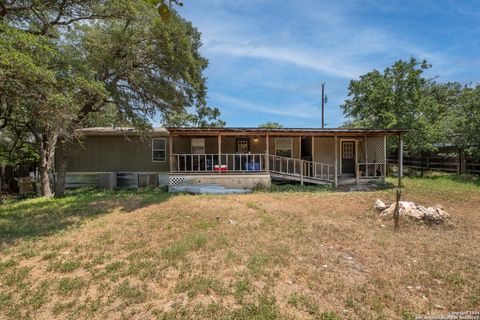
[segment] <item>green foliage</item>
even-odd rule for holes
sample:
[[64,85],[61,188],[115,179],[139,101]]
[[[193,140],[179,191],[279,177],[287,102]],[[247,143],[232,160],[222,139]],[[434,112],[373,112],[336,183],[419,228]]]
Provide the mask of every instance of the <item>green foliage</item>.
[[163,117],[163,125],[166,127],[224,127],[226,123],[218,118],[220,116],[220,112],[218,108],[213,108],[203,105],[197,105],[194,112],[190,112],[187,110],[178,111],[166,112]]
[[283,128],[283,125],[277,122],[266,122],[261,124],[260,123],[259,128]]
[[475,152],[480,144],[480,86],[472,87],[464,86],[459,83],[439,83],[424,77],[424,72],[432,66],[425,61],[419,61],[413,57],[408,61],[398,60],[390,67],[381,72],[374,70],[363,75],[357,80],[351,80],[349,87],[349,97],[341,107],[348,120],[345,126],[352,127],[379,128],[402,128],[410,130],[405,137],[405,143],[407,151],[417,153],[436,149],[436,145],[443,143],[452,143]]
[[349,97],[342,106],[343,112],[351,121],[351,126],[370,128],[402,128],[411,130],[405,137],[406,145],[412,149],[423,150],[431,149],[436,140],[428,139],[433,124],[428,121],[428,109],[424,109],[421,103],[428,80],[423,77],[423,73],[431,67],[425,60],[419,61],[413,57],[408,61],[399,60],[382,72],[374,70],[361,76],[359,80],[351,80],[349,87]]
[[[206,80],[202,73],[209,63],[200,54],[200,33],[174,10],[173,5],[182,5],[178,0],[144,0],[99,1],[93,0],[63,1],[46,0],[42,1],[24,1],[24,5],[17,6],[12,3],[3,4],[0,10],[0,129],[8,130],[23,141],[34,142],[39,156],[42,181],[42,193],[49,196],[48,172],[51,168],[57,141],[67,144],[77,138],[77,128],[92,125],[131,125],[142,131],[149,131],[151,119],[163,115],[171,116],[185,124],[223,126],[224,122],[218,120],[219,109],[206,107]],[[12,153],[1,150],[3,158]],[[68,152],[68,146],[61,151]],[[28,132],[26,136],[18,134]]]

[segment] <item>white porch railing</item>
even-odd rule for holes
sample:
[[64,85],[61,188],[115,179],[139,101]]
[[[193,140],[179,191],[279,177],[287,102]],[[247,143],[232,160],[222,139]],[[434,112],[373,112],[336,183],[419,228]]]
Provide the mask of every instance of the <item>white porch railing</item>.
[[222,153],[221,155],[217,154],[175,154],[171,155],[171,160],[170,164],[172,172],[188,172],[192,173],[196,172],[200,173],[205,172],[245,172],[266,171],[266,154],[226,154]]
[[176,173],[192,173],[249,172],[253,172],[268,171],[288,175],[327,181],[331,182],[335,182],[335,166],[331,164],[327,164],[280,156],[263,154],[171,154],[170,161],[171,172]]
[[334,182],[335,178],[334,174],[335,172],[335,166],[330,164],[315,162],[292,158],[273,155],[269,155],[269,171],[284,174],[297,176],[301,176],[306,178],[310,178],[317,179]]
[[357,178],[362,179],[383,178],[385,177],[386,169],[386,164],[384,163],[357,163],[356,170],[357,174]]

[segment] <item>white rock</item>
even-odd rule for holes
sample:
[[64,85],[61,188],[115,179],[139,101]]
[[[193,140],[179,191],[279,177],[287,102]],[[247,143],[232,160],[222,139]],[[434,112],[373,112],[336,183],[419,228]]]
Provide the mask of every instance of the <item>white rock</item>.
[[377,199],[374,204],[374,208],[378,211],[382,211],[386,209],[387,207],[387,206],[382,200],[378,199]]

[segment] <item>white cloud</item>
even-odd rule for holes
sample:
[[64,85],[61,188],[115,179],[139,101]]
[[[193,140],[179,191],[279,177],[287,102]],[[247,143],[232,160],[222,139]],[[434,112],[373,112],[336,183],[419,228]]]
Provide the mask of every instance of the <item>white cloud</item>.
[[210,95],[213,98],[218,102],[222,103],[225,108],[232,109],[240,109],[252,111],[281,116],[297,118],[302,119],[307,119],[318,118],[320,117],[319,113],[318,108],[312,106],[306,105],[285,106],[266,106],[262,104],[259,104],[229,96],[221,93],[211,92]]
[[294,64],[301,67],[304,67],[323,72],[330,75],[347,78],[352,78],[358,75],[360,71],[350,67],[345,67],[335,61],[331,61],[331,57],[328,57],[320,53],[316,55],[310,54],[305,54],[301,49],[270,46],[251,45],[238,43],[224,42],[223,43],[209,44],[206,50],[208,52],[226,54],[236,57],[248,57],[280,61]]

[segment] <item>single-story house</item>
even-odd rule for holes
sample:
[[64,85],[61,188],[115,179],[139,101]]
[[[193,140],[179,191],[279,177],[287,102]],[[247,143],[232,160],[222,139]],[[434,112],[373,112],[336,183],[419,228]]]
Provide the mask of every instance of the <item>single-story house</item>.
[[130,128],[101,128],[80,129],[84,137],[69,155],[67,170],[67,187],[94,185],[105,187],[137,187],[167,185],[172,186],[184,184],[218,184],[231,188],[253,188],[260,185],[269,185],[272,180],[297,181],[303,183],[337,185],[343,181],[351,181],[355,182],[385,178],[386,170],[386,137],[391,136],[401,136],[404,131],[399,129],[315,128],[240,128],[236,127],[214,128],[156,128],[146,136]]

